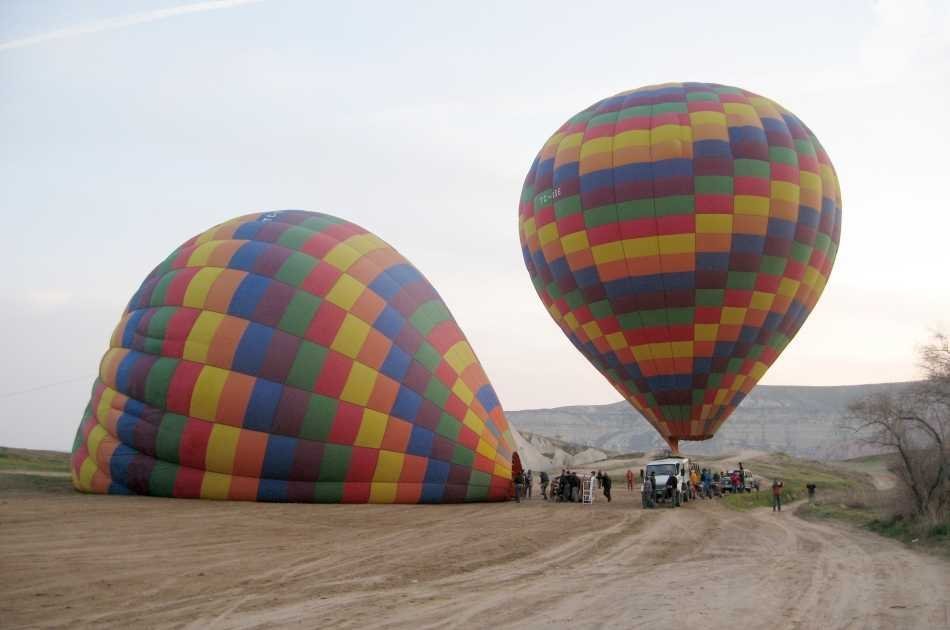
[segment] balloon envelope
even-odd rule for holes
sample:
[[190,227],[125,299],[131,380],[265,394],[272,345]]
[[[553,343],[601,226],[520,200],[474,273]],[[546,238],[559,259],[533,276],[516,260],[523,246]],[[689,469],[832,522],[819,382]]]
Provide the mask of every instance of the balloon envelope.
[[75,488],[88,492],[244,500],[401,503],[505,500],[510,495],[513,442],[504,413],[473,351],[439,295],[417,269],[381,239],[352,223],[327,215],[300,211],[282,211],[239,217],[200,234],[179,247],[147,277],[130,302],[112,337],[76,438],[71,462]]
[[835,170],[815,136],[798,118],[771,100],[735,87],[701,83],[673,83],[636,89],[601,100],[571,118],[545,143],[528,171],[519,208],[519,230],[525,264],[544,306],[571,341],[630,403],[638,409],[675,450],[679,440],[710,439],[798,331],[825,287],[839,244],[842,202]]

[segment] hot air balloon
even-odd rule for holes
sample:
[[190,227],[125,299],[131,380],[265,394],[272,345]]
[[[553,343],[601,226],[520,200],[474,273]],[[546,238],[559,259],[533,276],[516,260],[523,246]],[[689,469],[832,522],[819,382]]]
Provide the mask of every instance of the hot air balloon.
[[519,208],[519,230],[525,264],[543,305],[573,344],[678,452],[679,440],[704,440],[712,437],[796,334],[826,286],[839,244],[842,206],[836,172],[817,138],[797,117],[773,101],[739,88],[703,83],[671,83],[640,88],[603,99],[567,120],[545,143],[527,173]]
[[242,216],[217,226],[187,241],[156,267],[134,294],[112,337],[75,440],[71,471],[75,487],[84,492],[220,499],[311,502],[429,503],[507,499],[510,493],[513,440],[504,412],[473,350],[437,292],[416,268],[384,241],[356,225],[328,215],[292,210]]

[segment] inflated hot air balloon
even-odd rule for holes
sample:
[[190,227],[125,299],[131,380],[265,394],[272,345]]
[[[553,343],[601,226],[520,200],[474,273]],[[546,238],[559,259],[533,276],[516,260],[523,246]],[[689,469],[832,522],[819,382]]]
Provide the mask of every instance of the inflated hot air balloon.
[[243,216],[206,231],[180,246],[145,279],[119,322],[103,360],[73,448],[72,469],[74,487],[86,492],[265,501],[406,503],[505,500],[510,494],[513,441],[503,410],[470,345],[436,291],[415,267],[381,239],[352,223],[327,215],[292,210]]
[[838,247],[841,223],[841,196],[835,170],[815,136],[798,118],[773,101],[738,88],[702,83],[673,83],[636,89],[601,100],[568,120],[544,145],[528,171],[519,208],[519,229],[525,264],[543,304],[571,341],[633,406],[639,410],[676,452],[679,440],[710,439],[796,334],[826,285]]

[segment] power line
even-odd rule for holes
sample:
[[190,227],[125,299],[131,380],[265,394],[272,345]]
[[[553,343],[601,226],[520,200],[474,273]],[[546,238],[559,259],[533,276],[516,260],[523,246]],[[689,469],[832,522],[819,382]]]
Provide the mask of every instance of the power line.
[[50,383],[16,391],[8,392],[0,394],[0,399],[3,399],[29,393],[43,390],[62,385],[80,381],[83,380],[92,380],[87,376],[82,376],[51,383]]

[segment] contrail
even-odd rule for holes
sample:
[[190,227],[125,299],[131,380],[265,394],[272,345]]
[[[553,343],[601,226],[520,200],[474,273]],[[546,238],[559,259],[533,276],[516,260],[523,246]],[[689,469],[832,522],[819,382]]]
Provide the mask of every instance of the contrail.
[[8,50],[32,46],[55,40],[120,29],[136,25],[188,14],[231,8],[243,5],[257,3],[264,0],[211,0],[202,2],[96,21],[56,30],[28,37],[0,42],[0,51]]

